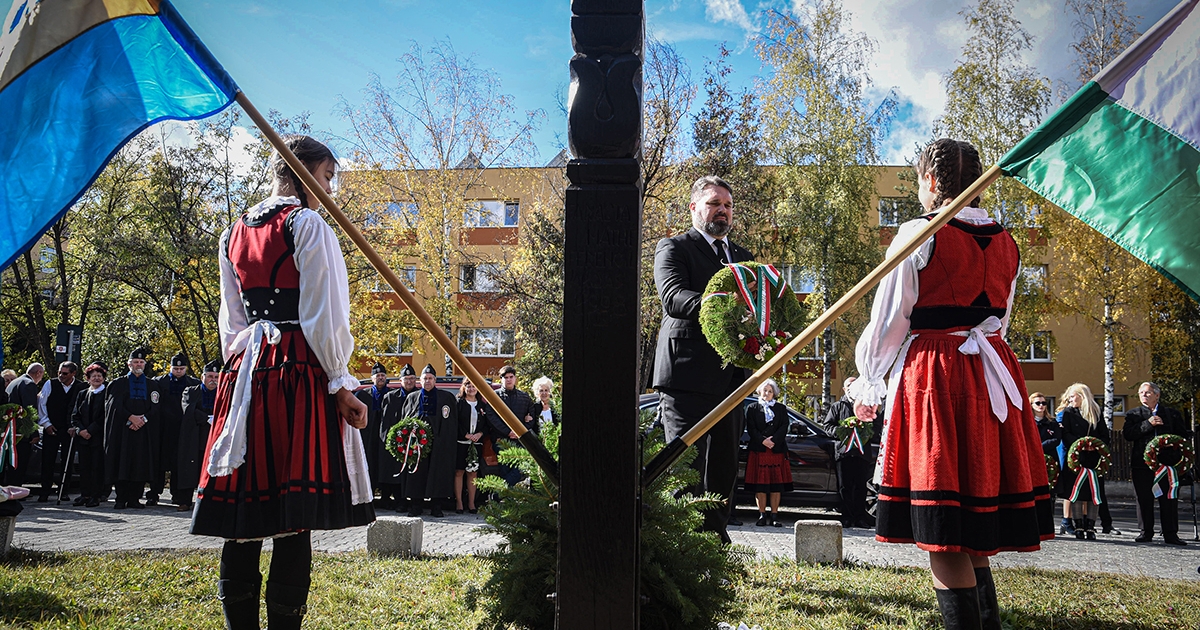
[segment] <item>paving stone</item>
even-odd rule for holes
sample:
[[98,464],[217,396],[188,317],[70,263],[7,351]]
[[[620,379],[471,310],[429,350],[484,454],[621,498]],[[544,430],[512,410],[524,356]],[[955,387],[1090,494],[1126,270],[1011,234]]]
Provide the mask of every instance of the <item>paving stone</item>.
[[841,562],[843,558],[842,533],[842,526],[839,521],[829,520],[797,520],[794,526],[795,560],[799,562],[816,563],[832,563]]
[[421,518],[412,517],[390,516],[377,516],[376,521],[367,526],[367,547],[368,553],[384,556],[420,556],[422,547],[423,522]]
[[16,522],[16,517],[12,516],[0,517],[0,556],[8,555],[14,537]]

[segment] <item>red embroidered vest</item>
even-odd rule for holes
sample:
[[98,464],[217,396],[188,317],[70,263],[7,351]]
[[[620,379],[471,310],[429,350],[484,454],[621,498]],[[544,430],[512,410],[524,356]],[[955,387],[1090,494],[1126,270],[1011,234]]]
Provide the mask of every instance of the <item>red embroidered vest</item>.
[[919,272],[919,296],[911,315],[911,329],[960,330],[974,327],[990,316],[1004,317],[1013,281],[1019,269],[1019,251],[1011,235],[998,224],[976,225],[954,219],[936,233],[928,264]]
[[241,286],[241,299],[248,322],[253,323],[259,320],[266,320],[282,324],[281,330],[299,328],[299,273],[293,256],[295,249],[292,225],[295,210],[300,206],[278,205],[257,216],[245,215],[231,226],[228,242],[228,255]]

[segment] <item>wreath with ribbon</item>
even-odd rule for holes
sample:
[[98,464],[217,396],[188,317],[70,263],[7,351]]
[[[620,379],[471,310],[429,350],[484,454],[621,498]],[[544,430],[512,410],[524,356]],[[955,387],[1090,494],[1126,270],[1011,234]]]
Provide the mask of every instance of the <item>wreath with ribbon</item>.
[[1061,470],[1058,458],[1048,454],[1044,454],[1046,468],[1048,479],[1048,484],[1052,489],[1055,485],[1060,474]]
[[[1072,487],[1068,501],[1078,501],[1084,488],[1090,489],[1092,503],[1097,505],[1101,504],[1099,485],[1099,477],[1105,475],[1111,467],[1112,459],[1111,451],[1103,441],[1093,436],[1086,436],[1078,439],[1071,446],[1067,454],[1067,465],[1070,470],[1079,471]],[[1095,451],[1100,455],[1095,467],[1084,466],[1080,459],[1080,455],[1085,451]]]
[[840,421],[838,426],[834,430],[835,437],[838,441],[839,448],[849,453],[853,447],[865,455],[867,444],[873,436],[873,422],[860,420],[856,417],[850,417]]
[[479,450],[480,446],[478,442],[473,442],[468,445],[466,459],[465,472],[477,472],[480,467],[480,457]]
[[420,418],[414,417],[407,417],[400,420],[388,430],[385,441],[385,448],[396,460],[401,462],[401,472],[396,475],[416,472],[422,459],[428,457],[433,441],[432,433],[428,424]]
[[[1187,440],[1183,437],[1175,434],[1164,434],[1156,437],[1149,442],[1144,452],[1144,461],[1149,468],[1155,472],[1153,491],[1155,498],[1165,495],[1167,499],[1177,499],[1180,483],[1180,476],[1193,466],[1195,459],[1195,454]],[[1162,463],[1162,456],[1169,453],[1178,453],[1178,460],[1174,465]]]
[[699,319],[705,337],[726,365],[732,364],[741,368],[757,369],[776,355],[803,327],[806,311],[779,272],[771,265],[752,262],[728,264],[714,275],[707,285],[700,309]]
[[15,445],[36,431],[36,409],[31,406],[23,407],[19,404],[12,403],[0,405],[0,470],[6,465],[16,468],[18,463]]

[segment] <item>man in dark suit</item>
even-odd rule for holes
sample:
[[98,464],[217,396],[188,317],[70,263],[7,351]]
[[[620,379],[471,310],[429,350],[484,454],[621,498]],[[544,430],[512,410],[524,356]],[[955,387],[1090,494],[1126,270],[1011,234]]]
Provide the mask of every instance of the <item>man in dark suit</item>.
[[[28,368],[26,373],[16,378],[7,385],[6,392],[8,403],[21,405],[23,407],[37,406],[40,384],[45,372],[43,365],[39,363],[31,363]],[[22,439],[16,446],[17,464],[16,468],[7,468],[7,464],[0,464],[5,469],[0,472],[0,484],[11,486],[22,486],[32,451],[31,445],[39,439],[36,432],[26,439]]]
[[173,503],[179,508],[187,509],[192,500],[191,488],[178,485],[179,456],[178,447],[180,430],[183,420],[183,394],[186,389],[200,385],[201,381],[187,373],[190,366],[189,358],[181,352],[171,358],[171,367],[168,373],[152,379],[162,398],[160,409],[160,426],[157,441],[158,463],[154,480],[146,494],[146,505],[158,505],[160,496],[166,485],[166,475],[170,473],[170,489]]
[[[1126,413],[1123,434],[1131,446],[1131,466],[1132,480],[1137,502],[1137,512],[1140,535],[1135,538],[1135,542],[1147,542],[1152,539],[1154,531],[1154,472],[1144,462],[1144,452],[1148,443],[1158,435],[1173,434],[1187,438],[1191,435],[1188,425],[1179,412],[1160,403],[1161,389],[1155,383],[1145,382],[1139,387],[1138,396],[1143,405]],[[1168,499],[1165,493],[1158,498],[1163,538],[1166,543],[1181,546],[1187,544],[1178,537],[1178,499]]]
[[[667,442],[685,433],[746,380],[747,370],[731,366],[722,367],[722,361],[703,335],[699,321],[700,306],[707,283],[725,263],[750,261],[754,256],[726,239],[733,222],[732,188],[715,175],[699,178],[692,186],[690,209],[694,228],[683,234],[659,241],[656,251],[654,273],[657,290],[663,307],[663,317],[656,350],[653,385],[661,394],[660,412]],[[726,499],[725,507],[705,513],[704,529],[716,532],[725,543],[730,541],[726,528],[730,521],[734,485],[736,481],[738,444],[743,427],[743,406],[738,405],[695,444],[698,454],[692,465],[700,472],[701,481],[695,492],[712,492]]]
[[214,359],[204,366],[201,383],[186,388],[181,398],[182,418],[179,428],[177,447],[177,466],[172,479],[172,495],[177,511],[191,511],[193,506],[193,494],[198,487],[202,469],[205,465],[204,455],[209,437],[215,406],[216,391],[223,365],[220,360]]
[[160,413],[162,394],[145,372],[149,349],[139,348],[132,352],[127,362],[130,372],[110,382],[105,407],[105,446],[106,478],[116,489],[115,509],[135,508],[140,509],[146,506],[139,501],[145,484],[153,484],[156,475],[159,453],[157,448],[161,428]]
[[[389,380],[386,367],[377,361],[371,369],[372,388],[358,391],[354,394],[367,408],[367,426],[360,431],[368,464],[369,475],[372,487],[376,489],[380,487],[378,460],[386,431],[381,435],[381,427],[383,412],[383,400],[388,391]],[[395,509],[395,500],[386,492],[384,497],[375,502],[376,509]],[[385,455],[391,456],[384,450]]]

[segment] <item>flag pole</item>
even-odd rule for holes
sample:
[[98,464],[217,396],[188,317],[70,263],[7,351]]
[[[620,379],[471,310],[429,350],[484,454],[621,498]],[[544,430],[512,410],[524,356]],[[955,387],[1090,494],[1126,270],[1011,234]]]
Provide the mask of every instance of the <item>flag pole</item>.
[[890,272],[915,251],[939,229],[951,220],[957,213],[1001,176],[999,165],[993,165],[911,238],[908,243],[888,257],[771,359],[687,432],[673,440],[643,469],[642,484],[647,487],[665,473],[687,448],[692,445],[743,400],[757,389],[759,385],[781,368],[861,298]]
[[283,140],[240,89],[234,98],[302,181],[306,187],[320,202],[420,322],[426,330],[479,391],[535,460],[544,473],[555,486],[559,483],[558,464],[535,433],[529,431],[500,398],[474,366],[470,363],[419,301],[403,284],[400,279],[329,195],[320,186],[305,166],[285,144]]

